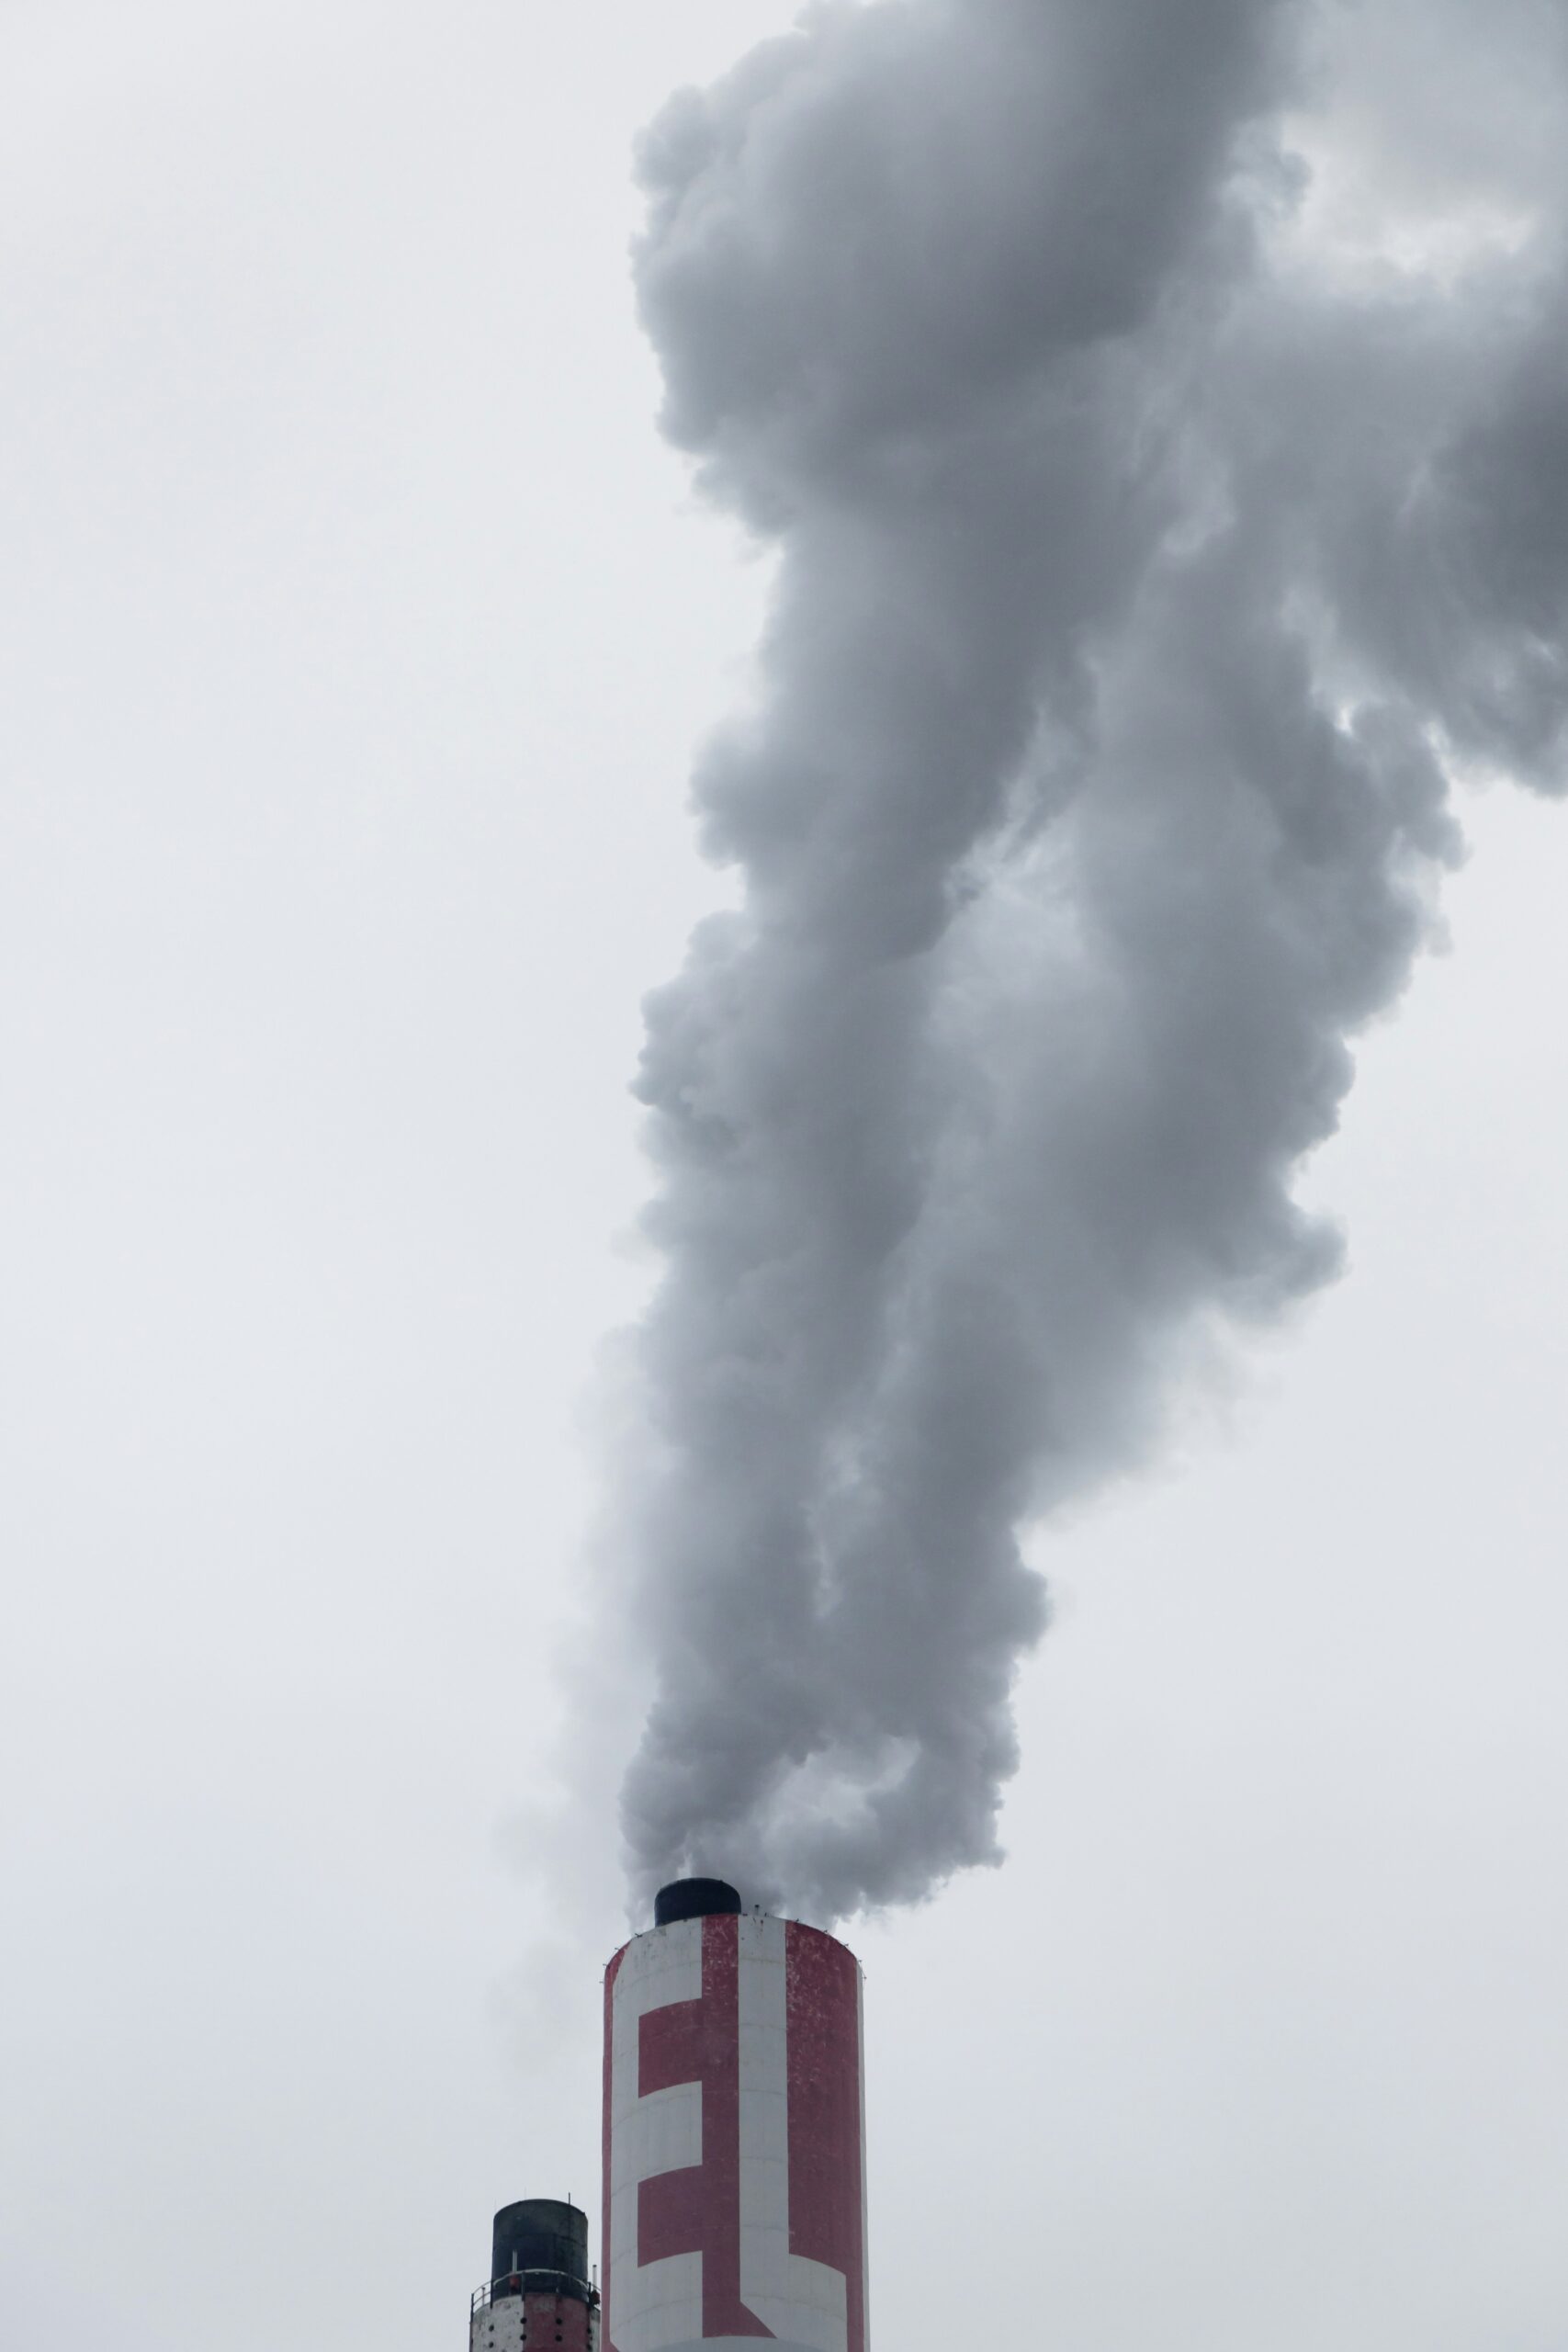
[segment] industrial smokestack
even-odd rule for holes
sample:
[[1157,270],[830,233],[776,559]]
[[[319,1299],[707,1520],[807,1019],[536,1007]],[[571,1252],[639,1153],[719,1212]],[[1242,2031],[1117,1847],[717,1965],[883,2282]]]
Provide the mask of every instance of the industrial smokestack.
[[657,1898],[654,1927],[616,1952],[606,1971],[604,2079],[604,2329],[606,2352],[709,2352],[772,2337],[783,2352],[868,2352],[861,1971],[852,1954],[828,1933],[742,1907],[737,1890],[715,1879],[691,1879],[665,1888]]
[[592,2280],[588,2260],[587,2215],[568,2201],[528,2199],[502,2208],[494,2218],[491,2278],[471,2298],[470,2352],[524,2352],[524,2347],[559,2346],[561,2352],[596,2352],[600,2341],[598,2292]]

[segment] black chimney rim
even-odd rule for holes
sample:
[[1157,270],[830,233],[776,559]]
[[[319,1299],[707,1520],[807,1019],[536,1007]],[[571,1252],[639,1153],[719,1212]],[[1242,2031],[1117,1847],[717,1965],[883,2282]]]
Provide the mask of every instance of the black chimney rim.
[[557,2280],[555,2290],[582,2301],[590,2299],[587,2215],[568,2199],[527,2199],[514,2201],[498,2211],[494,2217],[491,2271],[492,2301],[525,2292],[524,2281],[530,2275]]
[[707,1877],[692,1877],[673,1882],[660,1890],[655,1898],[654,1924],[657,1928],[701,1917],[739,1915],[743,1908],[739,1892],[725,1881]]

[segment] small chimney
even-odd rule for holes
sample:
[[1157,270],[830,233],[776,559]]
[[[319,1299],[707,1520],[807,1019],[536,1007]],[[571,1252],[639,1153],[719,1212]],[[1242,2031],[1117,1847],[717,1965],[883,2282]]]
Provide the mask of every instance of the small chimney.
[[501,2210],[494,2218],[491,2278],[471,2298],[470,2352],[538,2352],[538,2346],[559,2347],[559,2352],[597,2352],[599,2342],[599,2295],[588,2270],[588,2217],[570,2202],[537,2199],[519,2201]]

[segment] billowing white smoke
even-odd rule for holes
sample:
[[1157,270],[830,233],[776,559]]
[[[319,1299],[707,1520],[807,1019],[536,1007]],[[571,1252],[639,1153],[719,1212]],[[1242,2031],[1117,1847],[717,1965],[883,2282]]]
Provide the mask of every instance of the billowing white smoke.
[[640,300],[668,379],[668,428],[716,497],[778,551],[756,706],[709,745],[694,783],[707,851],[740,869],[742,906],[701,928],[682,974],[651,1001],[642,1085],[660,1180],[650,1222],[667,1269],[639,1348],[645,1446],[626,1467],[624,1546],[659,1690],[623,1799],[638,1886],[694,1864],[820,1918],[921,1894],[957,1868],[995,1860],[998,1792],[1015,1763],[1010,1686],[1046,1613],[1017,1531],[1146,1443],[1183,1343],[1216,1318],[1266,1317],[1334,1272],[1337,1240],[1292,1203],[1293,1172],[1333,1127],[1352,1071],[1345,1039],[1401,989],[1457,834],[1445,807],[1455,771],[1484,764],[1551,790],[1563,783],[1568,427],[1562,193],[1553,148],[1564,86],[1557,0],[887,0],[818,10],[708,93],[680,96],[647,140]]

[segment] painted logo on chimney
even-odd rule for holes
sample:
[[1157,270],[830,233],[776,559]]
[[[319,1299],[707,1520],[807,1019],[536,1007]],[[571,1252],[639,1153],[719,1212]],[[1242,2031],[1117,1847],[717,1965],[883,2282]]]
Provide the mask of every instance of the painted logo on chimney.
[[632,1941],[612,1963],[606,1984],[606,2341],[609,2352],[694,2352],[770,2339],[784,2352],[866,2352],[860,1978],[852,1954],[816,1929],[761,1917],[713,1915],[659,1928]]

